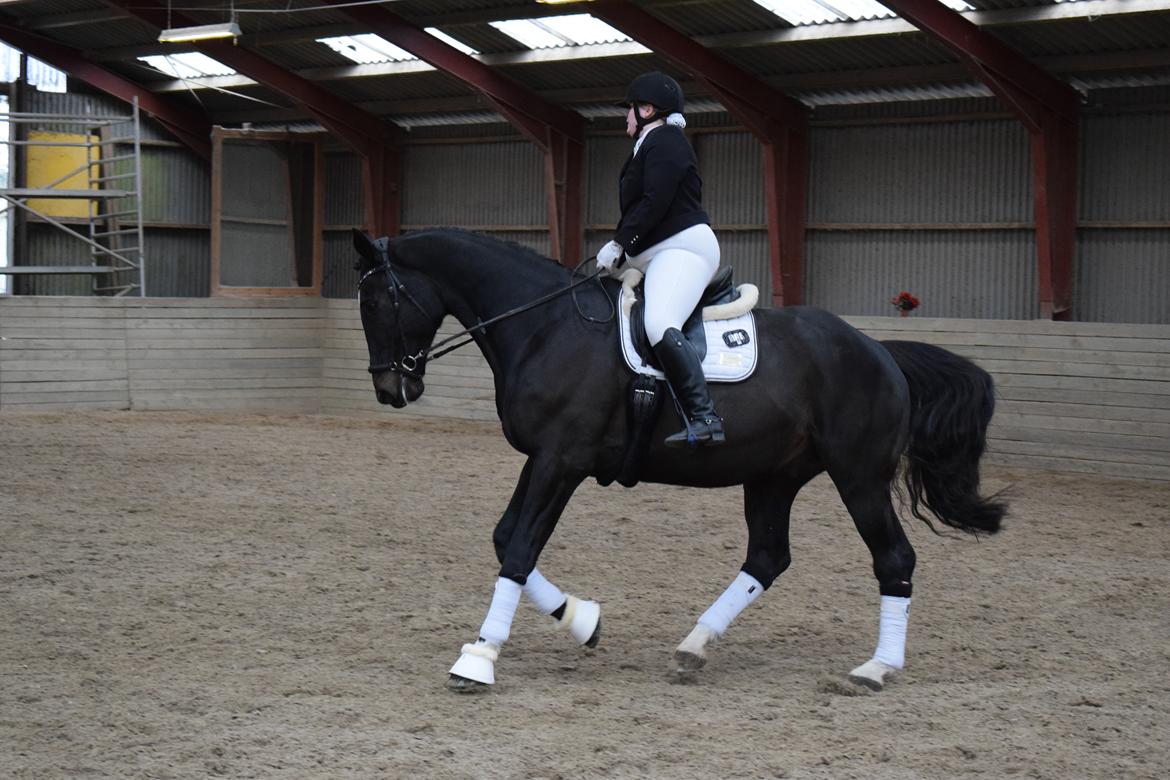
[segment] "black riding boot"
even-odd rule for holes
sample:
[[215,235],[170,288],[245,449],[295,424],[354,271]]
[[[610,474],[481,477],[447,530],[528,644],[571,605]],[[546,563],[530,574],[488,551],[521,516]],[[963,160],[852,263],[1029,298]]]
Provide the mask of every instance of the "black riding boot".
[[692,346],[678,329],[670,328],[665,331],[663,338],[653,349],[673,390],[688,420],[687,429],[666,438],[665,445],[674,447],[722,444],[725,440],[722,420],[715,412],[698,356]]

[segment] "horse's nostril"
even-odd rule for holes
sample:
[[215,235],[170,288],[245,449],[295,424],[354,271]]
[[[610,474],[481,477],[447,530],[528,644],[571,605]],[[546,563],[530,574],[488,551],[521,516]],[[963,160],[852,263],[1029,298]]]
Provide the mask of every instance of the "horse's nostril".
[[390,403],[390,397],[389,393],[380,389],[376,389],[376,397],[379,403],[384,405]]

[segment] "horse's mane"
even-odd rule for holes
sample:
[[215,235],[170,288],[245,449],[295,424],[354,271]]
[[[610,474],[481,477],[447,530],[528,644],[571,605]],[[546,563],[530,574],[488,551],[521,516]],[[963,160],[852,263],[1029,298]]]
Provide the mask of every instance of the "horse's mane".
[[539,263],[551,269],[563,269],[562,265],[557,261],[541,254],[535,250],[517,242],[503,239],[457,227],[434,227],[411,232],[406,236],[418,236],[431,235],[466,241],[477,245],[486,251],[502,253],[512,260],[518,260],[522,262]]

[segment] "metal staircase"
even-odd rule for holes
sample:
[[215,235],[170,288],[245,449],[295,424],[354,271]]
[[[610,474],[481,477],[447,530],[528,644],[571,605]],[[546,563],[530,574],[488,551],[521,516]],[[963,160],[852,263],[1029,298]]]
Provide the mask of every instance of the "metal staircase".
[[[28,139],[26,133],[11,132],[7,143],[19,149],[42,148],[84,148],[85,161],[42,186],[0,189],[0,197],[37,221],[50,225],[87,245],[90,261],[88,265],[52,265],[40,266],[16,264],[0,268],[0,274],[19,275],[46,274],[91,274],[94,294],[122,296],[130,294],[145,295],[144,233],[142,213],[141,128],[138,102],[134,100],[130,116],[96,116],[11,113],[6,116],[12,127],[77,126],[83,135],[79,140]],[[29,203],[33,199],[72,199],[84,203],[84,217],[69,224]],[[82,175],[86,178],[87,188],[62,186]],[[128,126],[132,129],[129,135],[114,136],[115,129]]]

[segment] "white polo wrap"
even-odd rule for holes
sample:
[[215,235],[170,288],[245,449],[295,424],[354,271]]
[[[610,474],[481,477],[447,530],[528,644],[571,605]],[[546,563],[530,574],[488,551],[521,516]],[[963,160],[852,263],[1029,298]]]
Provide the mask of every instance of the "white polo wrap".
[[757,579],[741,570],[737,577],[709,609],[699,618],[698,623],[712,630],[716,635],[721,636],[726,632],[730,624],[742,611],[759,597],[764,589]]
[[910,598],[882,595],[881,600],[879,636],[878,645],[873,658],[896,669],[903,668]]
[[522,592],[521,586],[510,579],[498,577],[491,605],[478,635],[488,642],[498,646],[503,644],[509,637],[510,629]]
[[523,593],[534,605],[539,612],[546,615],[550,614],[565,603],[566,598],[564,593],[557,587],[545,578],[535,567],[528,576],[526,583],[523,588]]

